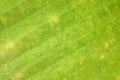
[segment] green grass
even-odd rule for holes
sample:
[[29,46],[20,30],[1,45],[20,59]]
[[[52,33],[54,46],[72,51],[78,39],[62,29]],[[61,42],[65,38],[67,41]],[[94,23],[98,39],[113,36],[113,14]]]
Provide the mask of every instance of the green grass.
[[120,23],[120,0],[0,0],[0,80],[120,80]]

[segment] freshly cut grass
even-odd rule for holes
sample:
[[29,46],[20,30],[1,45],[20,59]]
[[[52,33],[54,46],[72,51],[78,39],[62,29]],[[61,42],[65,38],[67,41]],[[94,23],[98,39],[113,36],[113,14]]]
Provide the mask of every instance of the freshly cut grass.
[[120,51],[119,53],[120,47],[120,27],[119,29],[120,21],[120,14],[119,16],[120,8],[120,1],[118,0],[72,0],[32,0],[3,0],[5,1],[0,0],[0,80],[120,80]]

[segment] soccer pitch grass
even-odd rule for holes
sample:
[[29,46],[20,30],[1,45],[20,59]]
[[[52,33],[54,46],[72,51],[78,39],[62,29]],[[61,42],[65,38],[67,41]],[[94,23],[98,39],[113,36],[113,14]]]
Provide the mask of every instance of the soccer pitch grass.
[[0,80],[120,80],[120,0],[0,0]]

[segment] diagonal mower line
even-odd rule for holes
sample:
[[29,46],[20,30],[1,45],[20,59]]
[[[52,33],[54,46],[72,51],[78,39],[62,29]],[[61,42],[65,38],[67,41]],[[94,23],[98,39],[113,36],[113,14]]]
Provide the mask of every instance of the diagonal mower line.
[[27,36],[27,35],[26,34],[26,36]]
[[[37,11],[33,13],[39,12]],[[29,10],[28,12],[30,12]],[[80,5],[79,4],[79,6],[80,6]],[[101,6],[102,6],[102,5],[101,4]],[[46,7],[47,7],[47,6],[46,5]]]
[[[49,66],[44,70],[40,72],[39,70],[39,72],[34,74],[34,75],[28,77],[26,80],[28,80],[32,78],[33,79],[34,78],[35,79],[38,75],[42,77],[39,77],[41,80],[45,78],[49,75],[49,72],[50,74],[53,70],[54,68],[54,70],[58,68],[61,64],[58,63],[60,63],[64,64],[67,63],[70,58],[72,57],[73,60],[75,56],[75,55],[80,54],[76,52],[78,52],[85,49],[87,47],[83,46],[85,47],[78,48],[78,50],[77,50],[71,54],[67,55],[54,63],[54,64]],[[82,71],[86,69],[89,65],[85,65],[87,66],[83,68],[79,71]],[[90,44],[85,45],[88,46]],[[72,66],[72,68],[70,70],[74,68]],[[67,73],[69,72],[68,70]],[[75,64],[74,66],[76,66]],[[47,76],[46,74],[47,72]],[[67,59],[67,62],[66,61]],[[66,65],[64,65],[64,66],[65,66]]]
[[[45,65],[44,68],[42,68],[39,65],[41,61],[43,61],[42,63],[45,61],[41,60],[42,56],[45,56],[43,55],[40,57],[40,60],[36,61],[36,63],[32,66],[26,70],[23,68],[23,70],[25,70],[25,75],[24,76],[26,77],[22,79],[25,79],[29,77],[36,75],[37,73],[44,71],[50,67],[62,60],[63,58],[66,58],[66,56],[68,56],[74,53],[77,49],[81,49],[82,47],[79,48],[76,48],[76,49],[75,48],[73,52],[72,51],[70,53],[65,55],[65,56],[57,56],[61,58],[56,60],[56,59],[54,60],[53,63]],[[81,37],[81,39],[77,39],[77,40],[73,41],[73,43],[76,43],[77,41],[80,41],[81,39],[83,39],[88,36],[88,35]],[[29,75],[29,71],[32,70],[34,73],[32,73],[30,72],[30,75]],[[33,67],[35,67],[36,69],[35,72],[34,71]],[[50,58],[50,59],[54,59],[54,57],[52,56],[53,58]],[[39,69],[42,69],[41,71]],[[85,44],[84,46],[86,46]],[[48,57],[50,57],[49,55]],[[49,65],[48,67],[47,65]],[[59,50],[62,51],[62,50]],[[56,61],[54,62],[54,61]],[[36,71],[36,70],[38,70]],[[26,73],[26,72],[28,72]],[[87,43],[86,44],[87,44]],[[63,49],[64,50],[64,49]],[[55,57],[56,58],[56,57]],[[24,71],[23,71],[24,72]],[[26,76],[27,75],[27,76]]]
[[[46,71],[47,73],[47,70],[51,69],[51,67],[55,66],[55,65],[60,63],[60,62],[64,60],[62,59],[66,59],[70,56],[74,54],[75,51],[76,53],[76,50],[81,49],[79,50],[83,50],[85,46],[86,46],[89,44],[85,45],[82,47],[78,48],[72,52],[68,54],[67,54],[64,56],[57,57],[60,58],[56,60],[50,64],[47,64],[43,69],[42,67],[42,71],[40,65],[39,67],[40,63],[41,62],[37,62],[37,63],[26,70],[23,68],[21,71],[25,72],[25,74],[23,78],[23,79],[27,79],[37,75],[40,74],[42,76]],[[34,73],[34,74],[28,71],[32,70]],[[36,70],[33,69],[36,68]],[[49,57],[49,56],[48,55],[48,57]],[[48,67],[48,65],[49,65],[49,66]],[[39,69],[38,70],[38,68],[39,68]],[[55,68],[54,67],[54,69],[55,69]],[[30,74],[29,75],[29,73],[30,73]]]
[[[61,15],[59,16],[65,16],[63,15],[67,14],[72,11],[76,9],[72,9],[67,11]],[[47,24],[49,23],[44,23],[41,27]],[[100,9],[102,9],[101,7]],[[3,35],[5,35],[4,33]],[[110,4],[109,3],[109,5],[110,5]],[[99,8],[98,7],[98,9],[99,9]],[[96,12],[97,12],[97,11],[96,10]]]
[[[91,35],[91,33],[94,33],[95,31],[99,30],[100,28],[97,29],[97,30],[94,30],[94,31],[90,32],[89,33],[81,37],[80,37],[81,40],[83,38],[84,39],[86,37]],[[107,22],[104,26],[105,26],[108,24],[112,21],[117,18],[114,18],[113,20],[110,20],[110,22]],[[73,42],[76,42],[76,40],[74,40]],[[102,25],[101,27],[103,27]],[[38,61],[37,63],[39,63]],[[79,39],[78,40],[79,41]],[[44,56],[44,55],[43,56]],[[38,60],[39,61],[39,60]],[[35,67],[35,66],[34,67]],[[32,67],[31,68],[32,68]]]
[[2,13],[0,13],[0,16],[6,13],[12,9],[25,2],[27,1],[25,0],[22,1],[18,3],[13,6],[9,7],[9,9],[5,9],[7,10],[3,12],[2,10]]
[[98,28],[98,30],[99,30],[99,29]]
[[[12,11],[7,12],[1,16],[3,17],[5,21],[3,22],[2,18],[0,21],[0,28],[3,32],[3,30],[8,28],[13,25],[21,21],[27,17],[33,14],[34,13],[38,12],[41,8],[42,9],[52,6],[54,4],[55,4],[55,0],[54,3],[50,4],[51,5],[44,5],[46,7],[42,7],[43,5],[41,7],[39,6],[40,4],[39,5],[35,5],[34,4],[37,3],[37,4],[39,3],[35,2],[32,3],[32,5],[30,5],[26,5],[23,7],[28,6],[25,8],[23,8],[27,10],[23,10],[27,12],[20,12],[22,11],[18,8],[21,6],[23,6],[23,4],[19,5],[11,10]],[[32,6],[33,5],[34,5],[35,6],[32,7]]]
[[[31,2],[33,1],[28,2],[30,1],[24,1],[13,7],[7,11],[2,14],[1,15],[1,16],[6,14],[12,11],[17,8],[19,9],[19,7],[23,7],[24,9],[28,9],[37,3],[38,3],[38,0],[35,1]],[[39,2],[40,2],[40,1],[39,0]]]
[[[71,28],[69,26],[69,28],[67,30]],[[82,22],[85,20],[81,21]],[[26,34],[26,36],[27,36],[27,35]],[[26,51],[25,50],[25,52],[26,52]]]
[[[49,70],[47,69],[47,67],[49,67],[49,65],[48,64],[50,64],[48,63],[49,61],[47,62],[47,59],[40,59],[43,60],[43,62],[45,62],[48,63],[47,65],[47,67],[46,67],[46,64],[45,64],[45,68],[46,68],[45,72],[46,71],[46,73],[47,73],[48,70],[48,74],[45,74],[42,70],[39,70],[39,68],[37,67],[36,66],[40,66],[41,67],[40,65],[42,65],[38,63],[38,64],[37,63],[35,67],[33,66],[33,68],[31,66],[28,65],[31,64],[30,62],[25,62],[28,63],[25,66],[23,66],[24,68],[22,68],[22,66],[19,67],[19,68],[16,67],[13,67],[13,66],[19,66],[20,65],[20,63],[24,62],[24,60],[23,59],[21,60],[21,57],[20,56],[18,57],[19,58],[20,63],[18,63],[17,62],[15,63],[15,61],[14,61],[14,64],[11,65],[9,66],[9,64],[7,63],[7,66],[5,67],[8,69],[12,68],[10,71],[8,70],[8,72],[10,72],[11,73],[11,76],[7,76],[7,75],[5,76],[4,75],[1,75],[0,77],[3,77],[4,78],[4,77],[10,77],[15,75],[12,75],[12,73],[15,73],[16,74],[16,72],[20,70],[20,71],[23,71],[24,72],[25,69],[25,73],[28,73],[29,77],[31,77],[31,75],[29,75],[29,73],[32,73],[32,70],[33,70],[33,73],[34,73],[34,69],[37,70],[38,69],[39,72],[36,72],[35,75],[38,75],[37,78],[36,78],[36,76],[34,76],[34,74],[33,74],[33,79],[38,79],[41,78],[41,73],[43,76],[42,76],[43,79],[45,79],[45,76],[47,75],[48,78],[47,79],[51,79],[52,77],[51,77],[51,74],[50,71],[52,71],[53,73],[56,73],[55,75],[59,77],[55,77],[56,80],[57,78],[63,77],[61,76],[62,73],[59,74],[59,73],[56,73],[58,69],[56,66],[54,67],[54,65],[55,63],[52,62],[52,63],[50,63],[51,65],[50,66],[52,66],[53,65],[53,67],[50,67],[50,68],[53,68],[53,69],[51,69]],[[108,34],[109,35],[113,33],[114,34],[114,32],[111,31],[117,30],[119,34],[119,30],[116,29],[120,29],[117,27],[117,23],[116,22],[119,22],[117,20],[114,20],[111,23],[105,26],[105,28],[102,29],[100,29],[100,31],[97,32],[100,33],[100,34],[95,35],[95,37],[97,37],[99,39],[97,36],[99,36],[102,37],[100,34],[104,34],[104,30],[106,30],[110,32],[110,34]],[[101,25],[112,19],[113,15],[112,15],[112,17],[111,16],[109,17],[109,16],[106,16],[104,21],[104,18],[101,17],[101,18],[99,16],[96,18],[96,16],[94,17],[92,16],[92,18],[94,18],[93,20],[93,24],[95,19],[95,18],[98,19],[99,17],[102,22],[100,22],[101,24],[98,23],[98,25],[97,25],[98,28],[98,25]],[[30,58],[32,58],[32,56],[30,56],[31,57],[25,60],[26,61],[29,60],[29,59],[33,62],[32,64],[34,65],[34,60],[31,60]],[[68,72],[69,75],[68,69],[67,70],[65,69],[65,72],[66,74],[63,75],[65,77],[67,77],[65,76],[67,74],[66,72]],[[60,67],[64,67],[64,66],[67,67],[67,66],[65,66],[64,64],[63,65],[58,65],[58,66],[60,68]],[[0,72],[6,72],[7,70],[6,71],[4,67],[2,71],[0,71]],[[86,71],[88,70],[89,73],[90,73],[90,71],[92,71],[92,70],[86,69]],[[115,11],[114,13],[117,12],[118,15],[118,11],[116,11],[116,9],[112,11]],[[31,67],[31,68],[27,69],[28,72],[26,72],[26,68]],[[79,75],[77,75],[79,79],[80,75],[83,75],[80,73]],[[46,55],[48,57],[48,60],[50,60],[50,58],[48,57],[50,54],[48,54],[48,56]],[[114,51],[116,52],[115,50],[117,49],[112,49],[114,53]],[[73,32],[73,30],[72,31],[73,34],[76,31],[74,30],[74,32]],[[64,60],[60,58],[61,60],[57,60],[58,61]],[[86,23],[89,23],[89,21],[86,21]],[[77,33],[79,33],[76,27]],[[117,38],[117,36],[114,36],[114,38]],[[85,32],[87,31],[90,32],[90,30],[87,30]],[[85,53],[89,53],[89,49],[88,52],[85,52]],[[54,70],[54,68],[56,67],[57,69]],[[79,27],[84,27],[83,25]],[[48,48],[49,50],[52,50],[47,47],[45,47]],[[31,53],[30,55],[33,54],[34,52]],[[81,68],[81,66],[76,66]],[[96,73],[99,73],[99,72],[97,72],[97,70],[96,70]],[[68,61],[68,64],[71,63]],[[92,27],[88,25],[88,27]],[[117,33],[115,35],[119,35]],[[105,38],[105,36],[103,36],[103,38]],[[97,41],[101,41],[101,39]],[[116,47],[117,48],[118,46],[115,45]],[[21,54],[26,56],[25,54]],[[88,59],[88,63],[90,59]],[[108,66],[108,68],[112,66]],[[84,73],[84,75],[88,73]],[[98,77],[98,76],[94,76],[94,77]],[[96,25],[92,26],[95,27]],[[12,61],[10,64],[13,63]],[[117,19],[120,18],[117,16],[118,17]],[[46,51],[46,49],[43,50]],[[67,63],[66,60],[65,63]],[[108,76],[109,76],[109,73],[108,73]],[[25,74],[25,77],[27,74]],[[100,12],[102,12],[101,10]],[[79,17],[80,19],[81,17]],[[97,20],[95,22],[97,22]],[[105,33],[107,32],[105,31]],[[95,33],[97,33],[96,31]],[[55,35],[53,35],[54,37]],[[99,45],[99,43],[97,43]],[[49,44],[47,44],[48,46]],[[64,53],[66,53],[65,51]],[[65,57],[67,57],[66,55]],[[97,69],[97,67],[95,67]],[[75,72],[77,72],[77,70]],[[36,74],[36,73],[38,73],[38,74]],[[111,9],[111,8],[108,8]],[[70,23],[71,21],[69,22]],[[95,30],[96,30],[96,27]],[[82,39],[85,40],[85,39]],[[88,46],[91,47],[91,46]],[[31,51],[31,50],[28,50]],[[73,58],[73,57],[70,57]],[[54,58],[51,58],[54,59]],[[67,60],[68,60],[68,57]],[[59,63],[59,62],[56,62]],[[23,76],[24,76],[24,73]],[[104,13],[104,11],[103,12]],[[115,17],[115,15],[114,16]],[[92,22],[90,21],[92,23]],[[113,24],[113,23],[115,23]],[[66,25],[68,25],[66,24]],[[111,27],[109,28],[109,27]],[[114,29],[112,30],[112,29]],[[68,31],[68,32],[70,32]],[[116,40],[115,41],[116,42]],[[69,50],[68,51],[69,52]],[[33,69],[33,68],[35,68]],[[112,72],[110,71],[110,72]],[[115,72],[113,71],[113,72]],[[5,78],[5,79],[7,79]],[[92,11],[92,10],[91,10]],[[79,11],[78,11],[79,12]],[[113,13],[112,13],[113,14]],[[100,14],[101,15],[101,14]],[[108,15],[108,14],[107,14]],[[91,17],[91,16],[90,16]],[[103,20],[103,21],[102,20]],[[78,21],[79,22],[79,21]],[[78,24],[79,25],[79,24]],[[86,26],[87,26],[87,25]],[[115,25],[116,25],[116,26]],[[86,28],[86,27],[85,27]],[[115,27],[116,27],[116,28]],[[45,28],[44,28],[45,29]],[[67,29],[67,28],[66,28]],[[103,30],[103,31],[102,30]],[[29,32],[29,31],[28,31]],[[103,32],[103,33],[102,32]],[[71,35],[71,34],[70,34]],[[94,34],[93,35],[94,35]],[[111,36],[112,37],[112,36]],[[51,38],[51,37],[50,37]],[[77,39],[77,38],[76,38]],[[95,38],[96,39],[96,38]],[[107,38],[106,38],[107,39]],[[103,39],[104,40],[104,39]],[[62,42],[62,41],[61,41]],[[118,41],[119,42],[119,41]],[[29,42],[28,42],[29,43]],[[35,43],[34,44],[35,44]],[[73,43],[74,44],[74,43]],[[29,45],[29,44],[28,44]],[[65,44],[66,45],[66,44]],[[72,45],[71,45],[72,46]],[[75,46],[75,45],[74,45]],[[34,48],[34,47],[33,47]],[[70,47],[71,48],[71,47]],[[39,51],[39,50],[38,50]],[[28,52],[28,51],[27,51]],[[51,51],[52,52],[52,51]],[[59,52],[58,52],[59,53]],[[14,55],[14,54],[13,54]],[[36,56],[36,55],[35,55]],[[111,55],[112,56],[112,55]],[[34,57],[34,56],[33,56]],[[26,57],[25,58],[26,58]],[[7,58],[6,59],[7,59]],[[66,59],[66,58],[65,58]],[[113,59],[114,59],[114,58]],[[16,59],[15,60],[16,60]],[[18,59],[17,59],[18,60]],[[45,61],[44,60],[45,60]],[[50,62],[51,62],[51,61]],[[55,62],[55,61],[54,61]],[[76,63],[76,62],[75,62]],[[38,65],[39,64],[39,65]],[[104,65],[103,65],[104,66]],[[118,68],[118,67],[117,67]],[[13,68],[14,68],[14,69]],[[22,68],[22,69],[21,68]],[[99,68],[98,68],[99,69]],[[17,69],[18,69],[18,70]],[[70,70],[71,70],[71,69]],[[30,71],[29,70],[30,70]],[[74,70],[73,71],[74,71]],[[43,73],[43,74],[42,73]],[[104,73],[103,74],[104,74]],[[44,75],[43,74],[44,74]],[[102,75],[102,74],[101,74]],[[45,75],[45,76],[44,76]],[[39,77],[40,76],[40,77]],[[85,77],[85,76],[84,76]],[[92,78],[91,79],[92,79]]]
[[[82,37],[81,36],[81,38],[82,38]],[[74,40],[74,42],[75,42],[75,41]],[[59,49],[58,48],[58,50],[59,50]]]
[[[65,32],[71,28],[70,26],[69,28],[65,29],[64,32]],[[58,36],[60,34],[59,32]],[[81,21],[82,22],[85,20]],[[54,37],[56,37],[55,35]],[[26,34],[26,36],[27,36],[27,35]],[[51,36],[51,38],[52,38],[52,37]],[[45,41],[44,40],[44,42],[45,42]]]
[[[46,7],[48,6],[44,7],[44,8],[48,8]],[[34,12],[37,13],[39,12]],[[48,7],[50,7],[49,5]],[[53,3],[52,2],[52,4],[53,4]]]
[[[42,26],[42,27],[47,24],[48,24],[48,22],[43,25]],[[70,11],[69,10],[69,12],[70,12]],[[63,14],[64,14],[64,13],[63,12]],[[41,17],[40,16],[40,18],[41,18]],[[44,19],[45,19],[45,18],[44,17]],[[42,20],[43,20],[43,19],[42,18]],[[2,36],[2,35],[1,34],[1,36]]]
[[[71,28],[70,26],[67,30]],[[28,50],[24,52],[30,51]],[[45,45],[45,40],[44,43]],[[65,29],[64,31],[66,31]],[[56,37],[55,35],[54,37]],[[60,34],[60,33],[59,32],[59,34]],[[52,38],[52,37],[51,36],[51,38]],[[21,53],[21,55],[22,55],[22,54]]]
[[45,26],[44,24],[43,26]]
[[[56,63],[55,61],[55,64],[50,65],[50,66],[45,68],[45,71],[43,68],[43,72],[41,71],[36,71],[35,74],[30,75],[28,78],[29,79],[32,77],[39,75],[41,76],[46,74],[44,73],[48,73],[46,72],[50,69],[51,71],[52,68],[50,67],[52,67],[59,63],[61,60],[62,61],[63,58],[68,58],[66,57],[70,55],[66,55],[66,56],[61,59],[60,60],[59,62],[59,59]],[[33,67],[37,67],[35,66],[37,65],[33,66]],[[69,54],[71,55],[73,54]],[[32,70],[32,67],[31,68]],[[55,69],[55,68],[54,67],[54,69]],[[29,72],[29,69],[28,70]],[[45,78],[45,77],[44,76],[44,78]],[[25,77],[25,79],[26,79],[26,78]]]

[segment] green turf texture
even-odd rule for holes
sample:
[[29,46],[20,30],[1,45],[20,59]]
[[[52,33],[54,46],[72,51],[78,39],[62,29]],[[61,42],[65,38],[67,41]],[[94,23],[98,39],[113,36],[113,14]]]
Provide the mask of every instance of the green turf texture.
[[120,0],[0,0],[0,80],[120,80]]

